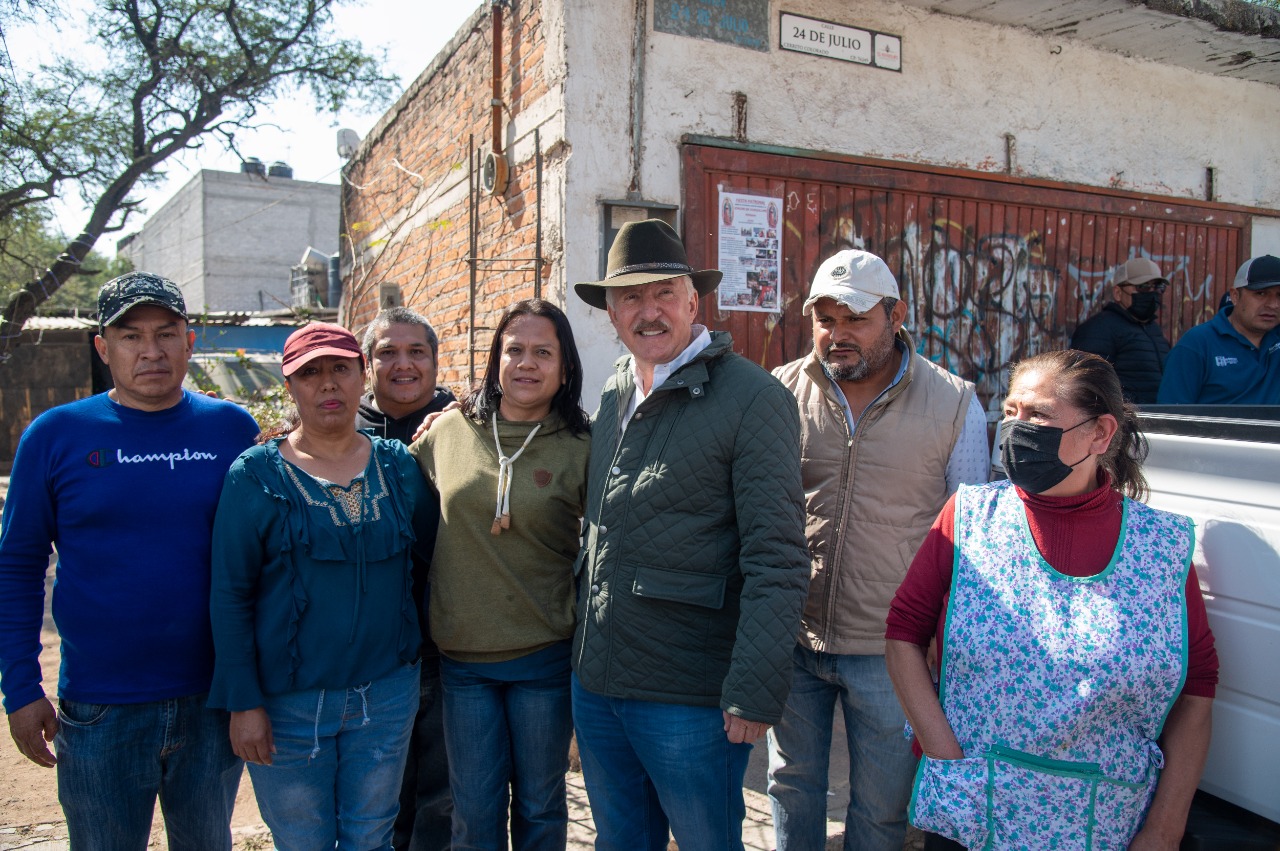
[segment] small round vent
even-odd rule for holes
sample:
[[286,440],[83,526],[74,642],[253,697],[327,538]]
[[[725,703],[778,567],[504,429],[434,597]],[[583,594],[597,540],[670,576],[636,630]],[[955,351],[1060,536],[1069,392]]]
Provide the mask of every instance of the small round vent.
[[509,167],[504,155],[488,152],[484,157],[480,171],[480,187],[483,192],[490,195],[497,195],[503,193],[507,187],[509,175]]

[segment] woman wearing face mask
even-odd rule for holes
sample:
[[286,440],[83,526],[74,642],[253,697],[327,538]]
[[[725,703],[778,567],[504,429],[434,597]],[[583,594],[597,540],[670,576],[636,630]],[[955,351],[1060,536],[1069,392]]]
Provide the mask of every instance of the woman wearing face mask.
[[[1177,849],[1208,749],[1217,660],[1191,558],[1195,535],[1190,519],[1144,506],[1146,483],[1140,468],[1147,449],[1112,366],[1095,355],[1071,350],[1037,354],[1013,368],[1000,450],[1010,481],[960,489],[942,510],[892,603],[887,630],[886,662],[923,756],[909,810],[912,822],[927,831],[927,848],[1012,848]],[[936,692],[924,653],[936,633],[941,674]]]

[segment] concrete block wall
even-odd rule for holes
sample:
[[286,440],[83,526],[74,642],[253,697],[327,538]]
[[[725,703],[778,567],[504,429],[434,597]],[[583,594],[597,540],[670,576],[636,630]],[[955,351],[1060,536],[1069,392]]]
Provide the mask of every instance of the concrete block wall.
[[196,310],[209,302],[203,278],[203,263],[205,223],[204,212],[204,171],[201,171],[145,222],[139,231],[120,246],[120,252],[131,260],[135,269],[161,275],[175,282],[182,291],[189,306]]
[[309,246],[327,255],[337,251],[340,189],[337,185],[278,177],[264,178],[250,174],[204,171],[204,235],[201,276],[204,286],[204,300],[188,304],[192,311],[204,306],[211,310],[279,310],[291,306],[290,271]]
[[[533,128],[545,126],[549,84],[543,65],[545,46],[541,1],[517,0],[504,11],[502,55],[503,142],[511,168],[507,190],[496,196],[479,195],[477,240],[476,337],[477,352],[468,352],[468,321],[470,309],[468,154],[471,137],[478,152],[491,147],[492,25],[488,4],[481,7],[368,136],[344,172],[342,238],[344,293],[342,321],[359,334],[377,311],[380,284],[395,283],[406,305],[426,315],[440,335],[440,381],[458,392],[466,391],[474,353],[475,377],[482,375],[492,330],[506,306],[533,295],[537,219]],[[552,142],[544,130],[541,142],[544,152]]]
[[338,250],[340,188],[333,184],[203,169],[120,247],[138,269],[166,276],[180,285],[190,312],[279,310],[290,306],[290,271],[309,246],[328,255]]

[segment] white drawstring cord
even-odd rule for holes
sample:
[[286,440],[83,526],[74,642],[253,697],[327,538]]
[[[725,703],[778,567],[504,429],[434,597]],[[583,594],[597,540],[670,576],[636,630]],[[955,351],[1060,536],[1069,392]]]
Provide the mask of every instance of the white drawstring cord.
[[371,721],[368,714],[367,691],[373,683],[369,682],[362,686],[353,688],[362,697],[362,716],[363,714],[362,726],[368,725]]
[[510,528],[510,499],[513,465],[527,447],[540,428],[542,423],[535,425],[526,438],[519,450],[509,457],[503,453],[497,427],[496,412],[491,416],[491,421],[499,463],[496,510],[491,530],[491,535],[499,535],[503,529]]
[[313,737],[313,749],[310,755],[309,759],[314,759],[319,756],[321,750],[318,737],[318,730],[320,723],[325,693],[322,688],[319,693],[314,724]]

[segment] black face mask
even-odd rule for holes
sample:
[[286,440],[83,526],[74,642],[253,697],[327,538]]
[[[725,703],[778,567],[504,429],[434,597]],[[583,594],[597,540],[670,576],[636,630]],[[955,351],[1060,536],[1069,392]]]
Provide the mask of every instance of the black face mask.
[[1072,465],[1064,464],[1058,456],[1062,435],[1097,418],[1091,417],[1068,429],[1036,424],[1020,420],[1006,420],[1001,431],[1001,457],[1007,477],[1017,486],[1030,493],[1039,494],[1056,486],[1070,475],[1074,467],[1085,461],[1091,453]]
[[1127,309],[1130,314],[1140,322],[1147,322],[1154,318],[1160,306],[1160,294],[1153,292],[1138,292],[1133,294],[1130,305]]

